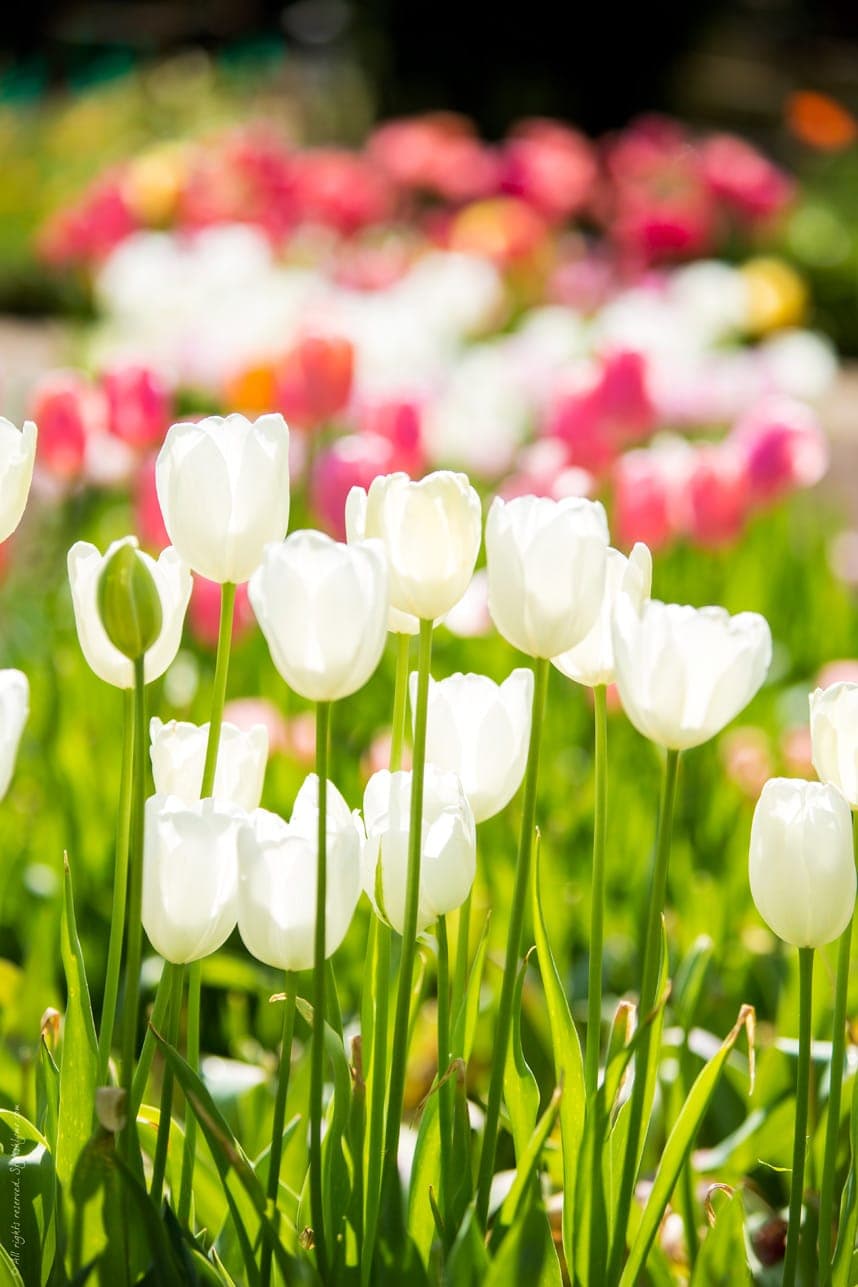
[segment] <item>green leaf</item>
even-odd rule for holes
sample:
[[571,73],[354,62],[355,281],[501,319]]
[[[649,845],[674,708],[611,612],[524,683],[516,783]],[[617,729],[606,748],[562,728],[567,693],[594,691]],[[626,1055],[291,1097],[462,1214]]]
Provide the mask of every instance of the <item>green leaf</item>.
[[753,1051],[754,1013],[752,1006],[742,1006],[735,1024],[717,1052],[698,1075],[669,1136],[657,1169],[650,1194],[638,1229],[633,1241],[621,1280],[621,1287],[633,1287],[644,1265],[650,1246],[656,1235],[683,1164],[691,1149],[699,1127],[707,1110],[723,1068],[743,1028],[747,1031],[749,1045]]
[[851,1161],[848,1176],[841,1203],[838,1233],[833,1264],[832,1287],[849,1287],[853,1280],[853,1254],[858,1234],[858,1095],[853,1094],[850,1122]]
[[548,938],[540,891],[540,846],[537,832],[532,877],[533,920],[537,952],[546,1000],[554,1057],[556,1082],[564,1088],[559,1112],[561,1133],[563,1188],[563,1246],[567,1264],[574,1264],[573,1243],[576,1178],[585,1120],[585,1089],[583,1059],[580,1042]]
[[25,1282],[38,1285],[42,1280],[43,1249],[52,1262],[56,1244],[55,1205],[55,1181],[53,1160],[43,1142],[33,1144],[33,1137],[39,1133],[24,1119],[4,1111],[2,1115],[7,1127],[16,1119],[22,1124],[12,1127],[14,1144],[0,1155],[0,1243],[9,1254]]
[[525,1059],[521,1043],[521,1012],[522,994],[530,956],[529,952],[518,969],[512,1004],[513,1022],[504,1075],[504,1100],[509,1115],[515,1150],[516,1159],[520,1159],[527,1146],[536,1124],[539,1111],[539,1089],[534,1074]]
[[61,954],[67,989],[67,999],[60,1068],[58,1130],[56,1153],[56,1173],[61,1184],[69,1186],[78,1158],[91,1134],[94,1116],[94,1096],[96,1069],[96,1038],[83,955],[76,927],[70,866],[66,855],[64,873],[64,892],[61,925]]
[[514,1181],[502,1205],[495,1226],[496,1230],[513,1225],[525,1201],[528,1192],[533,1190],[533,1183],[538,1173],[538,1168],[542,1153],[555,1122],[562,1100],[563,1087],[558,1087],[554,1092],[545,1111],[536,1126],[519,1160]]
[[36,1116],[37,1122],[46,1139],[49,1150],[55,1154],[57,1139],[59,1103],[59,1070],[42,1035],[36,1067]]
[[691,1281],[693,1287],[742,1287],[752,1281],[747,1259],[744,1231],[744,1212],[741,1192],[737,1190],[720,1203],[714,1224],[704,1240],[695,1265]]
[[413,1159],[408,1197],[407,1228],[423,1262],[428,1265],[433,1242],[436,1237],[436,1228],[429,1198],[430,1188],[437,1193],[440,1181],[440,1140],[438,1102],[438,1094],[431,1094],[426,1102],[421,1119]]
[[25,1287],[24,1281],[21,1276],[14,1261],[4,1247],[0,1244],[0,1287]]
[[484,1240],[472,1205],[466,1213],[446,1263],[445,1270],[445,1281],[458,1287],[482,1287],[490,1267],[490,1263]]
[[[162,1287],[185,1287],[189,1279],[182,1271],[182,1265],[168,1236],[167,1226],[146,1191],[118,1154],[114,1153],[113,1164],[121,1185],[127,1193],[135,1215],[144,1232],[157,1282]],[[126,1203],[125,1210],[129,1209]]]
[[543,1208],[535,1202],[530,1204],[522,1219],[518,1220],[504,1240],[484,1280],[485,1287],[509,1287],[513,1284],[529,1287],[561,1287],[562,1276],[547,1217]]
[[474,956],[464,996],[457,1016],[455,1016],[452,1039],[454,1052],[462,1057],[467,1063],[472,1052],[478,1017],[484,964],[488,945],[488,934],[490,919],[488,915],[484,918],[481,934]]

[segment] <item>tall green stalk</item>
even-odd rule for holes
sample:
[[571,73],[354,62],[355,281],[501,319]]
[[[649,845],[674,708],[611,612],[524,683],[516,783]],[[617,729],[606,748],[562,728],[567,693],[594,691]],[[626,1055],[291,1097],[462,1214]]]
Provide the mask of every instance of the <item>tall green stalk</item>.
[[115,1021],[125,924],[131,820],[134,735],[134,699],[133,688],[123,692],[124,726],[113,889],[113,899],[105,987],[98,1044],[96,1086],[106,1084]]
[[[284,985],[283,1017],[277,1087],[272,1128],[272,1135],[268,1168],[267,1197],[276,1214],[279,1186],[285,1116],[291,1067],[291,1055],[296,1005],[296,989],[293,973],[286,971]],[[269,1239],[263,1247],[261,1266],[262,1287],[270,1287],[273,1252],[273,1247]]]
[[[471,890],[459,910],[456,937],[456,953],[453,977],[451,1011],[454,1028],[457,1022],[467,985],[470,947],[470,927],[473,891]],[[457,1056],[463,1052],[456,1050],[452,1053]]]
[[635,1058],[635,1071],[629,1108],[629,1126],[619,1192],[607,1282],[618,1282],[621,1273],[642,1135],[648,1065],[652,1028],[646,1021],[655,1006],[660,964],[662,918],[665,901],[679,756],[677,750],[667,750],[655,853],[651,877],[639,1004],[639,1023],[644,1024]]
[[494,1171],[505,1063],[511,1034],[513,997],[521,950],[524,910],[527,902],[535,824],[538,774],[542,728],[549,671],[549,660],[540,658],[535,661],[535,678],[530,738],[524,784],[524,800],[513,897],[510,914],[505,961],[492,1056],[492,1067],[477,1185],[476,1214],[481,1227],[485,1227],[488,1215],[491,1184]]
[[595,1095],[598,1085],[600,1053],[605,897],[605,861],[607,814],[607,706],[605,685],[598,685],[593,689],[595,724],[595,798],[588,982],[588,1016],[585,1059],[585,1083],[588,1099]]
[[318,781],[318,851],[316,893],[316,913],[314,933],[313,1000],[314,1009],[311,1054],[310,1095],[310,1191],[314,1241],[319,1275],[325,1281],[327,1262],[324,1227],[321,1140],[322,1099],[325,1063],[324,1050],[326,959],[327,841],[327,792],[330,703],[318,702],[316,706],[316,769]]
[[[820,1287],[826,1287],[831,1278],[834,1207],[834,1192],[846,1043],[846,1018],[853,923],[851,919],[839,942],[832,1027],[833,1032],[825,1147],[820,1190],[818,1255]],[[858,823],[858,815],[853,816]]]
[[[369,1286],[378,1221],[386,1102],[389,1018],[391,941],[391,928],[379,918],[375,922],[376,945],[373,987],[373,1003],[374,1007],[372,1041],[368,1071],[369,1089],[369,1103],[364,1200],[364,1233],[361,1261],[361,1287]],[[401,768],[402,752],[405,739],[410,646],[410,636],[402,633],[396,635],[396,659],[389,768],[392,774]]]
[[451,1046],[449,954],[446,920],[446,916],[441,915],[437,921],[438,962],[437,979],[437,1036],[438,1052],[437,1061],[439,1085],[440,1191],[441,1210],[446,1220],[447,1214],[446,1206],[450,1181],[450,1159],[452,1144],[454,1103],[453,1098],[454,1086],[447,1074],[452,1057]]
[[416,946],[422,848],[423,795],[428,694],[428,685],[431,663],[433,624],[431,620],[420,620],[418,671],[410,808],[409,845],[402,944],[395,1014],[383,1167],[382,1192],[396,1193],[398,1153],[406,1075],[411,995]]
[[[173,1073],[170,1064],[165,1064],[162,1084],[159,1119],[150,1192],[155,1205],[160,1209],[167,1160],[172,1111]],[[167,962],[164,971],[168,973],[169,1003],[166,1034],[167,1041],[175,1047],[178,1041],[184,974],[184,966]]]
[[122,1052],[122,1084],[126,1094],[127,1118],[124,1130],[124,1154],[127,1165],[136,1172],[139,1159],[139,1145],[132,1093],[139,1004],[139,988],[142,948],[142,876],[146,749],[146,714],[144,660],[142,656],[134,661],[133,772],[127,913],[127,942]]
[[805,1162],[806,1155],[812,1024],[812,989],[814,949],[806,947],[799,949],[800,990],[799,1003],[799,1048],[796,1093],[795,1127],[787,1239],[782,1283],[784,1287],[795,1287],[798,1263],[800,1231],[803,1201]]
[[[213,795],[222,722],[227,688],[236,592],[236,584],[227,582],[221,586],[220,618],[209,728],[200,795],[203,800]],[[201,964],[198,960],[188,966],[187,1043],[187,1062],[196,1072],[199,1067],[200,1044]],[[196,1119],[192,1113],[187,1113],[178,1212],[179,1221],[187,1224],[190,1214],[196,1143]]]

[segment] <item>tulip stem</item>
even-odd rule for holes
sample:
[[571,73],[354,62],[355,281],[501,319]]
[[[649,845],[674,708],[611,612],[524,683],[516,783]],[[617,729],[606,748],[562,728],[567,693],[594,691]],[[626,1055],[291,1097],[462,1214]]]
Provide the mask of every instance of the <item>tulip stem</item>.
[[606,686],[601,684],[594,687],[595,739],[595,799],[589,957],[588,1002],[588,1015],[585,1062],[585,1085],[588,1099],[594,1096],[598,1088],[600,1053],[605,897],[605,864],[607,805],[607,737]]
[[132,688],[123,693],[124,727],[113,892],[113,900],[105,986],[98,1046],[96,1086],[106,1085],[116,1012],[125,922],[131,818],[134,735],[134,697]]
[[[267,1197],[274,1209],[275,1229],[286,1107],[291,1067],[291,1055],[296,1005],[296,989],[294,976],[290,971],[286,971],[284,984],[283,1017],[278,1075],[269,1158]],[[271,1242],[267,1241],[263,1249],[261,1264],[262,1287],[270,1287],[273,1248]]]
[[126,1165],[136,1172],[139,1161],[139,1147],[132,1093],[139,1004],[139,989],[142,949],[142,883],[146,742],[144,657],[140,656],[134,662],[133,775],[129,856],[129,874],[127,920],[127,939],[122,1056],[123,1087],[126,1093],[127,1114],[124,1147]]
[[[391,939],[391,928],[378,917],[374,925],[376,940],[373,998],[374,1014],[369,1070],[369,1106],[363,1243],[361,1258],[361,1287],[368,1287],[371,1274],[379,1208],[387,1080]],[[401,632],[396,637],[396,658],[389,769],[392,774],[400,769],[405,735],[410,646],[410,636]]]
[[492,1067],[478,1177],[476,1211],[479,1223],[484,1229],[487,1222],[491,1187],[495,1163],[504,1072],[512,1025],[512,1007],[517,973],[520,961],[524,911],[527,900],[535,825],[538,771],[542,728],[549,671],[549,660],[539,657],[535,663],[535,677],[530,737],[525,775],[523,808],[513,896],[511,905],[505,961],[492,1056]]
[[[200,793],[202,799],[213,797],[221,729],[226,695],[234,616],[236,589],[235,583],[226,582],[221,585],[220,618],[208,737]],[[191,963],[188,973],[187,1062],[196,1073],[199,1067],[200,1043],[201,966],[199,961]],[[186,1117],[178,1213],[181,1223],[189,1220],[195,1161],[197,1121],[193,1113],[187,1113]]]
[[635,1070],[629,1108],[629,1125],[614,1226],[614,1232],[607,1282],[617,1282],[621,1272],[640,1150],[652,1028],[648,1018],[655,1007],[660,969],[662,916],[665,902],[679,756],[678,750],[667,749],[654,859],[651,875],[639,1002],[638,1022],[642,1027],[639,1046],[635,1056]]
[[[456,956],[454,970],[451,1013],[454,1029],[458,1021],[460,1009],[466,993],[468,977],[470,924],[472,903],[472,889],[459,909],[456,942]],[[454,1055],[460,1055],[461,1051],[455,1050]]]
[[[165,1061],[161,1091],[160,1110],[150,1192],[156,1207],[160,1210],[168,1150],[172,1108],[173,1074],[171,1066]],[[184,976],[184,966],[166,962],[165,969],[169,998],[165,1037],[171,1046],[176,1047],[178,1041]]]
[[326,1276],[326,1254],[324,1237],[321,1138],[322,1099],[325,1061],[324,1054],[324,1037],[326,1005],[325,988],[327,873],[327,797],[328,747],[330,723],[330,702],[317,702],[316,707],[316,769],[318,784],[318,808],[316,906],[314,934],[313,997],[314,1010],[312,1035],[310,1089],[310,1190],[314,1240],[319,1274],[324,1282]]
[[[820,1287],[826,1287],[831,1280],[834,1191],[846,1042],[846,1015],[851,952],[852,919],[839,940],[832,1027],[833,1031],[828,1108],[823,1166],[820,1190],[818,1259]],[[858,813],[852,824],[858,829]]]
[[442,1213],[447,1221],[446,1203],[448,1190],[452,1177],[450,1171],[450,1158],[453,1128],[453,1083],[447,1074],[451,1062],[449,953],[446,920],[446,916],[440,915],[437,921],[438,965],[437,974],[437,1056],[439,1108],[440,1156],[440,1200]]
[[166,961],[155,994],[154,1004],[147,1027],[140,1055],[134,1075],[132,1086],[132,1112],[136,1115],[142,1102],[155,1048],[155,1040],[152,1029],[163,1031],[170,998],[169,985],[169,972]]
[[409,841],[405,904],[400,964],[394,1023],[384,1155],[382,1193],[398,1194],[398,1152],[405,1087],[413,973],[415,960],[419,903],[422,838],[423,796],[429,677],[431,664],[433,622],[421,618],[419,638],[418,672],[410,806]]
[[797,1075],[794,1143],[787,1239],[783,1275],[783,1287],[795,1287],[798,1263],[799,1242],[803,1199],[805,1163],[806,1154],[812,1022],[812,987],[814,956],[814,948],[804,947],[799,949],[800,992],[799,1001],[799,1049]]

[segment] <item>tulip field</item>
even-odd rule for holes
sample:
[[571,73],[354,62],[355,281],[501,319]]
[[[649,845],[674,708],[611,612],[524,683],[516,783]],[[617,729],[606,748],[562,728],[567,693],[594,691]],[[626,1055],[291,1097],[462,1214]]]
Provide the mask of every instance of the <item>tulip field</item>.
[[813,326],[807,284],[783,249],[783,228],[802,198],[794,179],[742,140],[647,119],[601,148],[559,122],[527,122],[494,146],[457,118],[441,115],[381,125],[362,150],[292,148],[251,130],[131,157],[50,217],[35,244],[52,271],[81,273],[95,313],[62,366],[42,373],[0,420],[0,1287],[90,1284],[558,1285],[852,1284],[858,1282],[858,999],[850,933],[857,890],[852,811],[858,809],[858,613],[854,537],[824,491],[832,452],[820,407],[839,376],[835,345]]

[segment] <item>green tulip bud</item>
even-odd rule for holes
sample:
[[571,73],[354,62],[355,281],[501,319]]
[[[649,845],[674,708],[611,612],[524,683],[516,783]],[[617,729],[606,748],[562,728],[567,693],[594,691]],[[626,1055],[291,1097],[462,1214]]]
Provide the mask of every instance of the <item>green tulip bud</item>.
[[122,543],[105,564],[98,582],[97,597],[99,615],[109,640],[124,656],[133,661],[144,656],[158,639],[162,628],[162,605],[154,579],[135,545],[130,543]]

